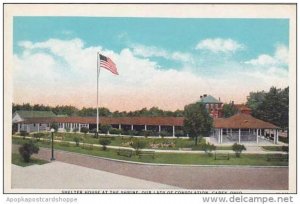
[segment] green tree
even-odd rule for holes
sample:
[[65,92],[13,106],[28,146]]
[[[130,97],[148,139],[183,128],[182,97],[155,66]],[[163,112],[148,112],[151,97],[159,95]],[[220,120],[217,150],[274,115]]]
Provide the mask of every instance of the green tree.
[[250,93],[250,96],[248,98],[247,104],[252,110],[252,115],[262,120],[270,122],[282,128],[283,129],[288,129],[289,98],[289,87],[288,87],[284,89],[278,89],[275,87],[271,87],[268,93],[263,91],[262,92]]
[[236,114],[238,110],[237,109],[233,104],[226,104],[226,102],[223,106],[223,113],[225,118],[227,118]]
[[241,154],[243,150],[246,150],[245,146],[240,144],[234,143],[232,146],[232,150],[235,152],[236,156],[236,157],[240,157]]
[[185,106],[184,111],[184,128],[185,132],[189,134],[189,136],[195,139],[195,145],[197,145],[199,136],[201,140],[202,135],[203,136],[209,136],[211,130],[213,126],[213,120],[210,116],[203,103],[197,102],[199,103],[192,104]]

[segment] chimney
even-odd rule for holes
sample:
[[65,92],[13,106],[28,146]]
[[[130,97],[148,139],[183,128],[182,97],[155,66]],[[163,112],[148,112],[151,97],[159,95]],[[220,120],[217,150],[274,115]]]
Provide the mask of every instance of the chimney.
[[200,99],[202,99],[202,97],[204,96],[200,95]]
[[207,97],[207,94],[204,94],[203,96],[204,98]]

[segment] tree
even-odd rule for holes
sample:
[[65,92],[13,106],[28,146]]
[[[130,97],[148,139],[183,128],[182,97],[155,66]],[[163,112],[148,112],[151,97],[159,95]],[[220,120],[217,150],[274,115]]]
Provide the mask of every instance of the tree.
[[78,146],[79,146],[81,138],[79,136],[75,136],[73,139],[73,140],[78,148]]
[[29,143],[25,143],[20,147],[19,148],[19,152],[25,162],[29,162],[30,160],[31,155],[35,153],[36,155],[39,151],[39,147],[31,141]]
[[52,127],[55,131],[56,133],[58,130],[58,124],[56,123],[51,123],[50,125],[50,129],[52,129]]
[[102,146],[102,147],[104,151],[108,148],[106,146],[110,144],[111,142],[111,140],[107,138],[101,138],[100,137],[99,142]]
[[250,95],[247,100],[247,104],[252,110],[252,114],[253,116],[262,120],[270,122],[276,125],[281,127],[283,129],[288,129],[288,123],[289,117],[288,118],[289,109],[289,87],[288,87],[284,89],[278,89],[275,87],[271,87],[268,93],[263,91],[254,93],[250,93]]
[[237,109],[232,103],[230,104],[226,104],[226,102],[223,106],[223,114],[225,115],[222,115],[226,118],[227,118],[236,114],[238,110]]
[[213,120],[210,116],[203,103],[199,102],[198,103],[192,104],[185,106],[184,111],[184,128],[185,132],[189,134],[189,136],[195,139],[195,145],[197,145],[198,141],[198,137],[207,136],[209,136],[211,130],[213,126]]
[[236,156],[236,157],[240,157],[241,154],[243,150],[246,150],[245,146],[240,144],[234,143],[232,146],[232,150],[235,152]]

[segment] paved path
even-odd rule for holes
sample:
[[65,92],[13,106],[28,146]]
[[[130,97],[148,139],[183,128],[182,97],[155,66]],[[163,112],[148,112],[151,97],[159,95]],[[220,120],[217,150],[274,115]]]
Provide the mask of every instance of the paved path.
[[22,189],[26,188],[35,189],[174,189],[178,187],[176,187],[154,182],[148,181],[143,180],[121,175],[114,174],[109,172],[92,169],[71,164],[64,163],[57,161],[55,161],[50,163],[42,165],[34,165],[26,167],[22,167],[14,165],[12,165],[12,188],[17,189],[21,188]]
[[[261,167],[257,168],[253,167],[239,167],[235,166],[229,167],[195,166],[165,165],[152,165],[138,164],[108,160],[102,158],[55,150],[55,158],[59,161],[67,163],[100,170],[122,175],[136,178],[183,188],[190,189],[235,189],[264,190],[288,190],[288,167]],[[40,148],[40,151],[37,157],[42,159],[49,160],[50,156],[50,149]]]

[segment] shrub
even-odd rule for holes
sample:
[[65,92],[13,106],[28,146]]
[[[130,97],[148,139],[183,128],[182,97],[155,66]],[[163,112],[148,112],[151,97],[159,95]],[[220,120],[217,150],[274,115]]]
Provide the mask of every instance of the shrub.
[[171,134],[166,131],[162,131],[161,130],[160,135],[163,139],[165,136],[169,136]]
[[246,150],[245,146],[240,144],[234,143],[232,146],[232,150],[235,152],[236,156],[236,157],[240,157],[241,154],[243,150]]
[[100,128],[100,132],[105,133],[103,134],[108,134],[106,133],[112,129],[112,126],[110,125],[101,125]]
[[70,143],[66,141],[63,141],[59,143],[59,145],[65,147],[69,147],[70,145]]
[[106,146],[110,144],[111,142],[111,140],[107,138],[101,138],[100,137],[99,142],[102,146],[102,147],[104,151],[108,148]]
[[146,141],[135,139],[137,140],[133,140],[133,143],[132,141],[131,146],[136,150],[136,154],[139,155],[140,151],[140,149],[142,149],[146,147],[147,143]]
[[148,130],[144,130],[140,133],[147,138],[147,137],[152,135],[152,131]]
[[176,130],[175,132],[175,136],[178,137],[180,137],[185,136],[185,132],[182,130]]
[[128,131],[127,131],[123,129],[121,129],[121,135],[129,135]]
[[288,155],[289,151],[289,146],[282,146],[282,151],[286,152]]
[[24,140],[26,135],[27,136],[30,134],[26,131],[22,130],[20,132],[21,137],[22,135]]
[[73,139],[73,140],[75,143],[78,148],[81,138],[77,136],[76,135]]
[[18,124],[14,123],[12,125],[12,135],[14,135],[18,130]]
[[75,132],[75,133],[79,131],[79,128],[75,127],[77,128],[73,128],[73,132]]
[[95,128],[94,128],[88,132],[92,133],[96,133],[97,129]]
[[211,152],[215,150],[216,150],[216,146],[213,144],[208,143],[204,143],[203,145],[203,149],[207,155],[208,154],[210,156],[212,156]]
[[34,133],[33,136],[37,141],[41,141],[39,140],[45,135],[42,133]]
[[20,147],[19,148],[19,152],[25,162],[29,162],[30,160],[31,155],[35,153],[36,154],[38,153],[39,149],[39,147],[31,141],[29,143],[25,143]]
[[112,128],[110,131],[110,134],[114,134],[118,135],[121,134],[122,130],[116,128]]
[[81,130],[82,133],[87,134],[89,131],[90,130],[86,127],[82,127]]
[[128,130],[128,134],[132,136],[137,136],[138,135],[138,131],[134,130]]

